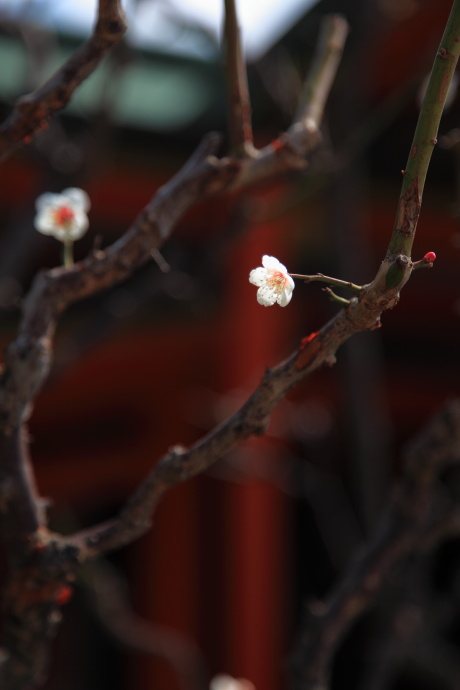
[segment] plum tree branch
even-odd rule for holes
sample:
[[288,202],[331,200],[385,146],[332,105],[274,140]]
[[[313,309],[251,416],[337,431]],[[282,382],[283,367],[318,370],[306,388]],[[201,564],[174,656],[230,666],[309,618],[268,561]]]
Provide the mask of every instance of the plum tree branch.
[[5,543],[7,556],[12,567],[20,566],[29,553],[30,547],[29,539],[30,535],[36,533],[45,523],[45,517],[41,501],[39,497],[29,456],[27,432],[24,428],[19,427],[9,435],[0,435],[0,455],[1,459],[0,476],[0,512],[3,518],[3,536]]
[[391,301],[396,298],[396,292],[385,287],[376,280],[376,285],[367,286],[364,297],[359,302],[355,297],[348,308],[341,311],[318,332],[304,339],[296,350],[288,359],[267,371],[258,387],[236,413],[188,449],[174,448],[157,462],[150,473],[122,511],[119,517],[73,537],[69,542],[81,549],[81,558],[92,557],[130,542],[149,528],[153,510],[168,487],[192,477],[206,469],[237,443],[254,434],[264,433],[270,415],[278,403],[294,385],[325,364],[330,366],[334,363],[336,350],[354,334],[364,330],[372,330],[379,322],[379,316]]
[[226,62],[226,70],[228,86],[229,114],[229,130],[233,153],[237,156],[251,155],[254,151],[253,146],[253,137],[251,117],[252,112],[249,93],[245,63],[242,50],[240,28],[238,22],[235,0],[225,0],[224,43]]
[[[18,336],[6,350],[0,386],[0,444],[6,452],[0,459],[1,496],[0,511],[4,520],[4,534],[10,565],[10,581],[5,607],[4,653],[0,660],[0,685],[7,690],[26,690],[41,683],[50,641],[60,619],[60,592],[89,552],[98,553],[126,542],[125,519],[115,520],[113,530],[100,529],[94,547],[88,548],[85,540],[77,535],[73,542],[48,531],[24,445],[18,442],[26,433],[25,425],[30,414],[34,398],[48,374],[53,355],[53,338],[59,317],[70,304],[124,280],[151,258],[152,252],[166,241],[181,215],[192,205],[210,196],[249,185],[285,171],[306,166],[304,158],[320,141],[317,121],[305,127],[299,122],[285,136],[283,143],[259,152],[257,159],[217,158],[221,138],[215,134],[208,135],[182,169],[158,191],[124,235],[106,250],[96,250],[83,261],[69,268],[61,267],[39,274],[24,302]],[[20,103],[0,131],[0,155],[6,156],[23,140],[38,130],[41,124],[68,101],[77,85],[88,74],[124,27],[117,1],[101,0],[95,36],[46,84]],[[253,419],[243,420],[243,434],[237,423],[210,435],[210,439],[192,452],[185,468],[176,460],[183,455],[177,449],[154,471],[125,510],[132,538],[144,529],[155,501],[166,487],[176,481],[176,471],[182,479],[203,469],[240,438],[249,434],[251,422],[259,429],[285,386],[282,366],[277,393],[263,400],[263,389],[254,395],[248,406]],[[297,372],[289,366],[286,373],[288,380]],[[267,381],[267,388],[274,389],[272,382]]]
[[446,406],[420,435],[406,453],[404,477],[394,490],[391,502],[374,535],[355,562],[351,564],[348,573],[325,602],[312,605],[307,615],[293,659],[294,687],[304,690],[322,690],[328,687],[328,677],[330,665],[334,652],[350,625],[365,609],[371,605],[389,573],[399,561],[415,551],[426,547],[426,531],[430,521],[430,511],[436,497],[436,478],[448,463],[458,463],[460,459],[460,400],[455,400]]
[[268,178],[288,170],[303,170],[307,165],[305,158],[320,144],[321,138],[320,130],[325,103],[339,66],[349,28],[345,19],[339,15],[329,15],[323,19],[315,57],[306,79],[302,95],[302,102],[290,127],[274,141],[243,161],[238,177],[234,180],[230,188],[234,190],[263,181]]
[[126,29],[126,22],[119,0],[99,0],[98,15],[93,34],[88,41],[72,54],[62,67],[42,86],[19,100],[8,118],[0,127],[0,161],[2,161],[22,144],[30,142],[35,134],[47,126],[50,119],[67,105],[73,95],[75,90],[97,67],[101,60],[122,37]]
[[387,259],[401,254],[410,258],[414,238],[421,207],[423,190],[429,165],[434,147],[437,142],[439,124],[460,52],[460,2],[455,0],[434,62],[424,97],[406,166],[396,216],[393,234],[387,252]]
[[296,118],[298,122],[305,123],[312,120],[318,127],[322,119],[326,102],[340,62],[344,43],[348,33],[349,28],[345,19],[339,15],[335,15],[322,22],[319,39],[319,45],[300,97]]

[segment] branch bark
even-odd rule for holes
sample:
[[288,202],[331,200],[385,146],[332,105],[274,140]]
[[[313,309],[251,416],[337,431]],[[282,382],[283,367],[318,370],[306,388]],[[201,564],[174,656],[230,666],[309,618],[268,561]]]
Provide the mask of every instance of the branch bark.
[[406,166],[392,237],[387,252],[387,259],[400,254],[410,258],[416,228],[420,212],[426,176],[434,147],[437,142],[439,124],[460,52],[459,28],[460,18],[460,6],[456,0],[453,5],[433,66],[427,88],[424,97]]
[[157,462],[148,476],[128,502],[117,519],[109,521],[73,537],[69,542],[79,548],[83,559],[96,556],[130,542],[146,531],[150,526],[152,512],[166,489],[175,484],[186,480],[205,470],[237,443],[255,434],[264,434],[270,415],[278,403],[293,386],[325,364],[334,365],[336,350],[352,335],[361,331],[374,329],[379,323],[380,314],[396,297],[396,292],[385,287],[381,277],[364,290],[361,299],[354,298],[347,309],[343,310],[319,331],[306,338],[289,358],[266,372],[260,384],[249,398],[236,413],[188,449],[179,447],[174,448]]
[[44,129],[52,117],[66,106],[72,97],[75,90],[97,67],[102,59],[122,37],[127,27],[124,15],[119,0],[99,0],[98,9],[98,16],[93,35],[81,48],[74,52],[62,67],[42,86],[19,100],[10,115],[0,128],[0,161],[4,160],[21,145],[30,142],[36,133]]
[[225,0],[224,42],[225,48],[227,81],[228,85],[229,115],[229,130],[233,153],[237,156],[251,155],[254,151],[253,144],[253,137],[251,117],[252,113],[246,71],[241,42],[241,35],[238,20],[235,0]]

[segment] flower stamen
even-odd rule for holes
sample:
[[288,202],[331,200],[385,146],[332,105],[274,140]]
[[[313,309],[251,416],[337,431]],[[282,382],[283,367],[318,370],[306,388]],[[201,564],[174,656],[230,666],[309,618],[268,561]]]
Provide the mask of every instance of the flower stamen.
[[61,206],[54,211],[54,217],[56,224],[64,227],[69,225],[74,219],[75,215],[73,211],[70,207],[66,206]]

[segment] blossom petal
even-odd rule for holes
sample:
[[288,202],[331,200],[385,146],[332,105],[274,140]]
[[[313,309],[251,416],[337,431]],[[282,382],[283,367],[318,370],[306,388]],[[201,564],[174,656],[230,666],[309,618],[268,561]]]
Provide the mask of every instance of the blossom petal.
[[91,205],[89,197],[87,193],[83,189],[71,187],[64,190],[59,196],[64,197],[69,200],[71,204],[74,208],[79,207],[83,211],[88,211]]
[[254,285],[260,287],[266,284],[267,276],[267,269],[259,267],[250,271],[249,277],[249,281]]
[[282,307],[284,307],[288,305],[291,300],[292,296],[292,290],[288,288],[285,288],[277,297],[277,303]]
[[279,260],[272,256],[264,255],[262,258],[262,263],[265,268],[281,272],[287,274],[287,269],[284,265],[279,262]]
[[49,208],[43,208],[37,215],[34,221],[34,225],[39,232],[46,235],[53,235],[55,232],[55,222],[54,217],[53,210],[50,206]]
[[85,234],[89,226],[89,221],[87,216],[84,211],[79,209],[75,209],[74,214],[74,218],[72,222],[69,227],[68,231],[70,238],[74,240],[79,239]]
[[210,684],[210,690],[255,690],[254,686],[252,682],[244,678],[239,678],[237,679],[227,674],[218,674],[211,679]]
[[295,286],[295,282],[291,276],[287,274],[285,277],[287,285],[285,286],[291,290],[291,292],[294,290]]
[[42,194],[36,199],[35,204],[37,211],[39,212],[44,209],[51,206],[55,206],[59,204],[59,199],[60,195],[52,193],[47,192]]
[[257,302],[263,306],[270,306],[274,305],[277,300],[277,293],[269,286],[265,285],[265,286],[259,288],[257,292]]

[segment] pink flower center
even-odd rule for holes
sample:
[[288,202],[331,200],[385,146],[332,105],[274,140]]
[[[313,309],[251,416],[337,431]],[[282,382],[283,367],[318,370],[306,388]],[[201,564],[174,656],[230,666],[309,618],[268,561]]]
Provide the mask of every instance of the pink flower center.
[[278,290],[284,289],[286,282],[286,277],[282,272],[273,270],[267,280],[268,283],[273,289]]
[[57,225],[61,226],[65,226],[69,224],[74,218],[74,212],[70,207],[66,206],[61,206],[55,210],[54,214],[54,218]]

